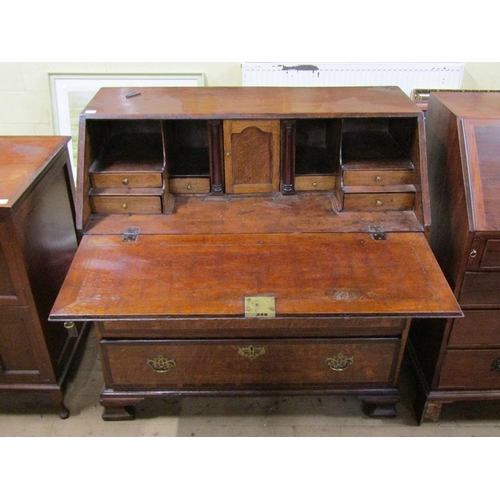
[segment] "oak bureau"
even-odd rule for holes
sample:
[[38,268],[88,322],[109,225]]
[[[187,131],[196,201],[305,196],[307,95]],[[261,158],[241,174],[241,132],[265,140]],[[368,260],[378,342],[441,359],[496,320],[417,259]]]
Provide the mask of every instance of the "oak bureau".
[[412,325],[410,350],[418,376],[420,392],[416,406],[418,419],[422,422],[439,420],[443,404],[457,401],[500,400],[500,105],[500,92],[437,92],[431,94],[426,117],[433,223],[430,244],[464,312],[464,318],[452,319],[417,320]]
[[461,316],[461,310],[427,243],[430,220],[423,114],[399,88],[214,88],[102,88],[80,115],[76,219],[83,238],[49,318],[54,321],[94,321],[98,336],[105,383],[101,396],[104,420],[134,418],[133,407],[146,398],[194,395],[358,394],[369,416],[394,416],[399,394],[397,382],[411,318]]

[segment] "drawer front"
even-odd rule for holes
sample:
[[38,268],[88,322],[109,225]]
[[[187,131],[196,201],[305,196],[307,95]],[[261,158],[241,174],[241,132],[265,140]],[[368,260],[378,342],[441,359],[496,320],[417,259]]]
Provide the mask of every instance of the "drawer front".
[[471,390],[500,389],[500,349],[478,349],[476,350],[449,350],[446,354],[441,372],[439,384],[439,388],[448,389],[467,389]]
[[500,269],[500,239],[490,239],[486,241],[486,242],[481,261],[480,268],[483,269]]
[[378,170],[359,170],[353,171],[346,170],[343,175],[343,183],[347,186],[360,186],[364,185],[369,186],[395,185],[414,184],[414,175],[413,171],[405,170],[398,171]]
[[386,337],[396,337],[401,335],[406,325],[406,318],[296,318],[276,318],[263,320],[255,319],[185,319],[163,320],[113,321],[97,322],[98,332],[101,338],[158,339],[182,339],[261,338],[295,338]]
[[139,173],[132,172],[128,173],[91,173],[90,177],[93,188],[115,188],[119,187],[134,188],[161,188],[163,184],[162,174],[159,172],[149,172]]
[[207,178],[171,178],[169,182],[170,192],[176,194],[206,194],[210,193],[210,180]]
[[316,191],[333,190],[335,187],[335,176],[330,176],[312,175],[310,176],[307,175],[303,176],[296,176],[294,182],[294,189],[297,191]]
[[500,306],[500,272],[466,272],[459,301],[461,306],[486,306],[495,307]]
[[469,310],[464,312],[464,317],[455,319],[453,323],[448,345],[451,347],[500,347],[500,310]]
[[409,210],[413,208],[414,202],[414,193],[368,193],[344,194],[344,211],[376,211],[399,210]]
[[201,388],[210,386],[240,388],[253,386],[266,387],[287,386],[300,387],[321,384],[341,385],[346,384],[360,384],[387,385],[392,381],[399,345],[397,338],[388,340],[330,341],[304,342],[298,341],[268,342],[260,340],[235,342],[229,341],[187,341],[183,342],[167,341],[108,341],[101,342],[107,386],[113,388],[124,387],[177,388]]
[[90,199],[92,211],[100,213],[161,213],[161,198],[157,197],[137,196],[138,197],[120,196],[91,196]]

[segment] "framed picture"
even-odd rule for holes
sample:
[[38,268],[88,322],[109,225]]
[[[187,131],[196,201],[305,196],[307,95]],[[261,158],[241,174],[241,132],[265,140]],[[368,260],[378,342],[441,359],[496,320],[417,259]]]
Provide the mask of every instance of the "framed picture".
[[77,155],[79,115],[100,88],[107,87],[158,87],[181,86],[204,86],[205,81],[203,73],[183,74],[54,74],[49,74],[54,130],[55,135],[66,135],[72,138],[69,144],[73,173],[76,180],[76,163]]

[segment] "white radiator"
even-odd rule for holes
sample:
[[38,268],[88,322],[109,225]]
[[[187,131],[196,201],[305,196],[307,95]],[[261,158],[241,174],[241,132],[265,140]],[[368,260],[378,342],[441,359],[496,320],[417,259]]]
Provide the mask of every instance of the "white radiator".
[[272,63],[244,62],[242,66],[242,86],[294,86],[298,87],[325,86],[399,86],[409,97],[413,89],[460,89],[464,67],[464,63],[385,63],[366,63],[360,62],[348,63]]

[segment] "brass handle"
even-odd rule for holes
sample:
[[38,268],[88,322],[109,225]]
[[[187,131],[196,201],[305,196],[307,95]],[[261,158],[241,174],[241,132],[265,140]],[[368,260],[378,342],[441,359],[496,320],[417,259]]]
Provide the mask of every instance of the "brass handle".
[[378,200],[376,202],[377,207],[378,206],[382,206],[382,201]]
[[231,156],[231,152],[227,151],[229,152],[226,152],[226,156],[228,157]]
[[122,181],[123,186],[124,185],[128,185],[129,184],[129,180],[128,178],[124,178]]
[[332,357],[326,359],[326,363],[329,368],[334,371],[343,371],[353,364],[354,360],[353,361],[353,356],[349,357],[343,354],[344,353],[339,353]]
[[187,190],[192,190],[192,188],[191,184],[188,184],[187,186]]
[[238,348],[238,354],[251,360],[252,360],[266,353],[266,351],[264,347],[255,347],[252,345],[248,347],[242,347]]
[[121,205],[123,209],[126,209],[128,207],[127,203],[124,203]]
[[312,185],[313,187],[317,187],[318,183],[317,185],[317,182],[313,182]]
[[473,258],[475,258],[477,255],[477,250],[473,249],[470,253],[470,257]]
[[155,358],[147,360],[146,364],[155,371],[160,373],[169,372],[172,368],[176,366],[175,360],[166,358],[161,355]]
[[375,179],[376,182],[380,182],[382,181],[382,177],[380,176],[376,176]]

